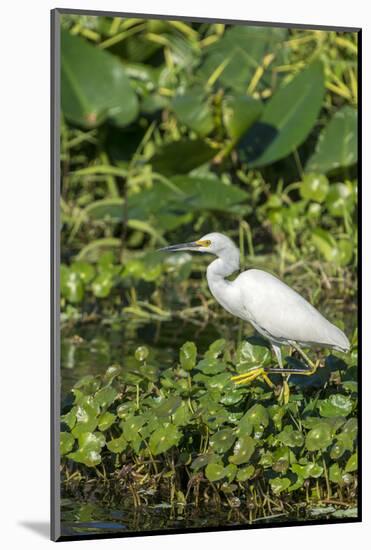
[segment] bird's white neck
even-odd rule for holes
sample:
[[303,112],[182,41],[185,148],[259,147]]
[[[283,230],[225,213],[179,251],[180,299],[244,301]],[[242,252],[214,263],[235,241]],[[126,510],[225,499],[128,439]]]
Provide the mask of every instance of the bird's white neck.
[[220,257],[212,262],[207,269],[207,281],[211,292],[218,302],[229,311],[225,299],[231,289],[232,283],[224,279],[239,269],[239,252],[237,248],[234,250],[230,250],[225,255],[220,253]]

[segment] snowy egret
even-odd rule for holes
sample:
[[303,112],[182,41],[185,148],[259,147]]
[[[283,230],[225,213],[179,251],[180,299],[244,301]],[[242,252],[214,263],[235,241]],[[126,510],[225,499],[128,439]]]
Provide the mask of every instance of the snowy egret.
[[[301,347],[326,347],[341,351],[347,351],[351,348],[345,333],[330,322],[299,294],[273,275],[265,271],[251,268],[240,274],[232,281],[225,279],[238,270],[240,265],[239,250],[230,238],[220,233],[210,233],[196,241],[168,246],[160,250],[170,252],[186,250],[213,254],[218,258],[209,264],[207,270],[207,279],[209,288],[213,296],[229,313],[249,323],[265,338],[269,341],[278,361],[279,368],[270,368],[256,367],[243,374],[231,378],[238,384],[250,382],[258,377],[263,377],[266,382],[272,386],[268,373],[302,374],[309,375],[316,371],[319,363],[313,363]],[[304,360],[309,368],[304,369],[284,368],[280,349],[282,345],[288,345],[295,349]]]

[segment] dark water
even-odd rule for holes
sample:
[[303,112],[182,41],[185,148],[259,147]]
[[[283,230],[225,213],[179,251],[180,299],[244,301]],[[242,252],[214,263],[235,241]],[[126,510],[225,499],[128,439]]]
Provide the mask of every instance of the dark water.
[[[172,507],[166,502],[155,502],[139,509],[134,509],[131,495],[119,498],[107,498],[104,493],[93,496],[66,490],[62,485],[61,506],[62,534],[66,536],[75,536],[81,534],[140,532],[144,531],[218,527],[294,521],[303,522],[314,518],[308,510],[288,514],[278,510],[268,517],[259,516],[244,509],[216,508],[203,504],[196,508],[190,506]],[[219,332],[209,326],[201,331],[199,327],[185,323],[165,323],[160,326],[155,324],[131,322],[126,325],[114,326],[101,324],[88,324],[62,333],[61,353],[62,405],[74,383],[86,374],[102,374],[112,363],[119,363],[124,369],[130,367],[130,360],[139,344],[149,346],[153,358],[165,369],[174,364],[177,359],[179,347],[187,340],[195,340],[201,354],[205,351],[211,342],[220,337],[237,338],[237,328],[227,327],[233,333]],[[333,513],[342,513],[338,510],[320,509],[317,513],[316,519],[331,519]],[[354,324],[353,314],[348,324]]]

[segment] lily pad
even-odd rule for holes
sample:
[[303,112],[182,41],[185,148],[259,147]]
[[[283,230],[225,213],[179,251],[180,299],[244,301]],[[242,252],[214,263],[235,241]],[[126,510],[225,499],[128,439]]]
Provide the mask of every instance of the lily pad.
[[327,448],[332,441],[332,434],[330,426],[325,422],[318,421],[318,424],[312,429],[308,433],[306,437],[305,443],[306,447],[309,451],[314,451],[323,450]]
[[183,368],[188,371],[192,370],[195,366],[197,354],[197,350],[196,345],[192,342],[187,342],[180,348],[180,363]]
[[213,450],[220,453],[225,453],[233,444],[236,438],[236,437],[232,429],[224,429],[220,430],[211,436],[210,440],[210,444]]
[[165,452],[178,443],[181,437],[181,433],[175,425],[170,424],[165,427],[161,427],[154,431],[151,436],[149,442],[149,446],[151,451],[154,456]]
[[233,464],[240,465],[245,463],[249,461],[255,449],[255,442],[249,435],[245,435],[242,437],[240,437],[234,447],[233,455],[229,457],[228,461]]
[[60,435],[60,451],[61,455],[65,455],[71,451],[74,445],[75,439],[71,433],[67,432],[61,432]]
[[207,465],[205,470],[205,474],[208,480],[212,482],[217,481],[225,477],[225,469],[223,465],[218,463],[212,463]]

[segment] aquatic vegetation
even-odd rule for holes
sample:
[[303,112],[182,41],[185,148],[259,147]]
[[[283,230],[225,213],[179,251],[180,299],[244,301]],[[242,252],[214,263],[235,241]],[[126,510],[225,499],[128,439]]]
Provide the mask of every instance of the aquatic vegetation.
[[[62,411],[61,440],[63,493],[73,508],[82,497],[80,520],[90,522],[93,514],[88,496],[94,486],[100,503],[115,498],[127,515],[141,507],[140,530],[149,507],[176,509],[178,515],[195,508],[201,518],[205,505],[240,513],[234,524],[287,514],[354,516],[357,499],[357,73],[357,34],[142,19],[62,15],[61,240]],[[204,275],[208,259],[181,253],[163,257],[156,249],[213,231],[223,231],[239,245],[242,269],[253,266],[273,272],[296,290],[345,331],[352,344],[351,354],[318,355],[322,365],[312,377],[273,375],[274,389],[259,382],[238,387],[230,378],[255,366],[267,366],[272,362],[268,347],[215,303],[209,292]],[[83,356],[85,332],[91,330],[86,345],[97,352]],[[295,367],[299,358],[290,355],[285,362]],[[112,360],[113,339],[121,346]]]
[[62,471],[65,484],[92,479],[117,481],[116,491],[131,492],[136,507],[155,494],[170,502],[197,503],[210,500],[223,501],[231,506],[246,506],[251,502],[256,509],[267,507],[278,497],[289,506],[294,504],[330,502],[354,504],[357,484],[357,386],[353,379],[356,357],[355,348],[349,365],[340,357],[329,355],[310,384],[299,376],[286,377],[291,391],[287,401],[281,394],[282,376],[273,377],[277,386],[273,391],[262,384],[243,387],[236,386],[231,380],[232,374],[245,371],[247,366],[267,365],[271,362],[270,352],[263,341],[252,339],[242,342],[236,349],[224,339],[219,339],[200,357],[194,342],[187,342],[179,349],[179,360],[171,368],[162,368],[146,346],[138,347],[126,366],[112,365],[101,375],[87,375],[78,381],[65,401],[61,437]]

